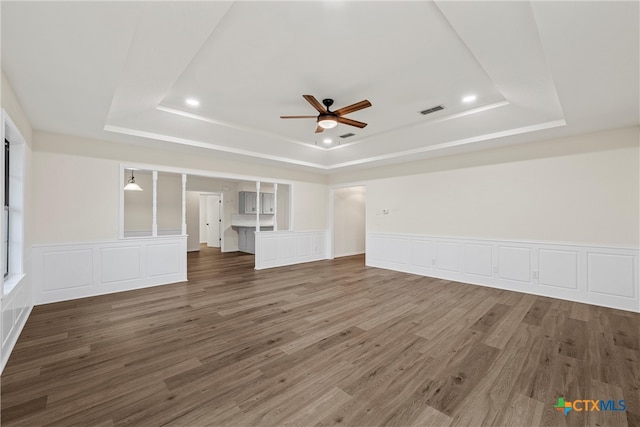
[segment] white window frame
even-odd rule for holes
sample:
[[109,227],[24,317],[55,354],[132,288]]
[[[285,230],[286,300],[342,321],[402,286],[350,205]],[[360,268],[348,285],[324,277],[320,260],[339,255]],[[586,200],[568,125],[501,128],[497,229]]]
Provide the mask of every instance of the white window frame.
[[[7,296],[24,277],[24,206],[26,141],[5,110],[2,109],[2,140],[7,139],[10,144],[10,164],[9,203],[10,207],[9,214],[9,272],[7,277],[2,277],[2,295]],[[2,196],[4,200],[4,172],[0,178],[0,185]],[[0,253],[3,265],[7,255],[3,244]],[[4,164],[4,149],[0,156],[0,164]],[[4,233],[3,229],[0,233]]]

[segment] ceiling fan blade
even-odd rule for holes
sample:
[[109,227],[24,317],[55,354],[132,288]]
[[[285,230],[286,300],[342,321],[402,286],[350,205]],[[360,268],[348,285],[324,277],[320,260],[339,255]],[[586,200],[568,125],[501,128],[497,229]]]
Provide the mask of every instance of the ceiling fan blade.
[[317,116],[280,116],[280,118],[284,119],[301,118],[317,118]]
[[324,127],[323,129],[322,127],[318,125],[316,128],[315,133],[320,133],[324,131]]
[[354,126],[359,128],[363,128],[367,126],[367,123],[362,122],[343,117],[337,117],[337,121],[340,123],[349,125]]
[[323,106],[314,96],[310,95],[303,95],[303,96],[318,112],[323,114],[326,113],[326,110]]
[[339,116],[351,113],[372,106],[371,102],[367,100],[364,100],[359,102],[339,109],[333,112]]

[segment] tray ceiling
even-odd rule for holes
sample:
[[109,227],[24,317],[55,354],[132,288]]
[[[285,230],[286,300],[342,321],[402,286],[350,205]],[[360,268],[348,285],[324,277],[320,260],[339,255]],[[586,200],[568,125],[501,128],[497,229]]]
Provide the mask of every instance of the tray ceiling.
[[[6,2],[2,3],[2,66],[36,129],[131,143],[141,138],[161,141],[327,173],[347,168],[371,166],[614,127],[638,124],[638,2],[370,2],[348,1],[289,2]],[[279,115],[316,115],[315,111],[302,97],[303,93],[335,100],[334,109],[367,99],[374,105],[347,117],[368,123],[364,129],[343,125],[316,135],[314,119],[282,120]],[[420,111],[440,105],[443,110],[423,116]],[[187,105],[187,98],[198,99],[199,107]],[[462,102],[466,95],[476,95],[474,102]]]

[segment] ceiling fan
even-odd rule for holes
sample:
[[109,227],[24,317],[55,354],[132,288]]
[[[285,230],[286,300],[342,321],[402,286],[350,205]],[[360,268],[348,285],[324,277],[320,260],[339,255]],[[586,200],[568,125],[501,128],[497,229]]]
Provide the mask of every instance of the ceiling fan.
[[328,110],[335,102],[331,99],[323,99],[322,104],[312,95],[302,95],[319,113],[319,116],[279,116],[283,119],[300,118],[317,118],[317,124],[315,133],[319,133],[324,131],[324,129],[329,129],[335,127],[339,123],[345,124],[361,128],[367,127],[367,123],[353,120],[342,116],[371,106],[372,105],[367,99],[359,102],[333,111]]

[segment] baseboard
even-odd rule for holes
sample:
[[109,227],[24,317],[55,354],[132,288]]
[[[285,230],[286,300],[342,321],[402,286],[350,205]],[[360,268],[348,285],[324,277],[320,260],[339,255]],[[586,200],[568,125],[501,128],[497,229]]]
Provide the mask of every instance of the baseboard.
[[365,252],[363,251],[357,251],[353,252],[343,253],[338,254],[334,254],[334,258],[336,258],[352,256],[365,254]]
[[524,241],[512,241],[438,236],[368,233],[367,238],[366,265],[448,280],[568,300],[636,312],[640,312],[640,287],[638,283],[638,249],[631,247]]

